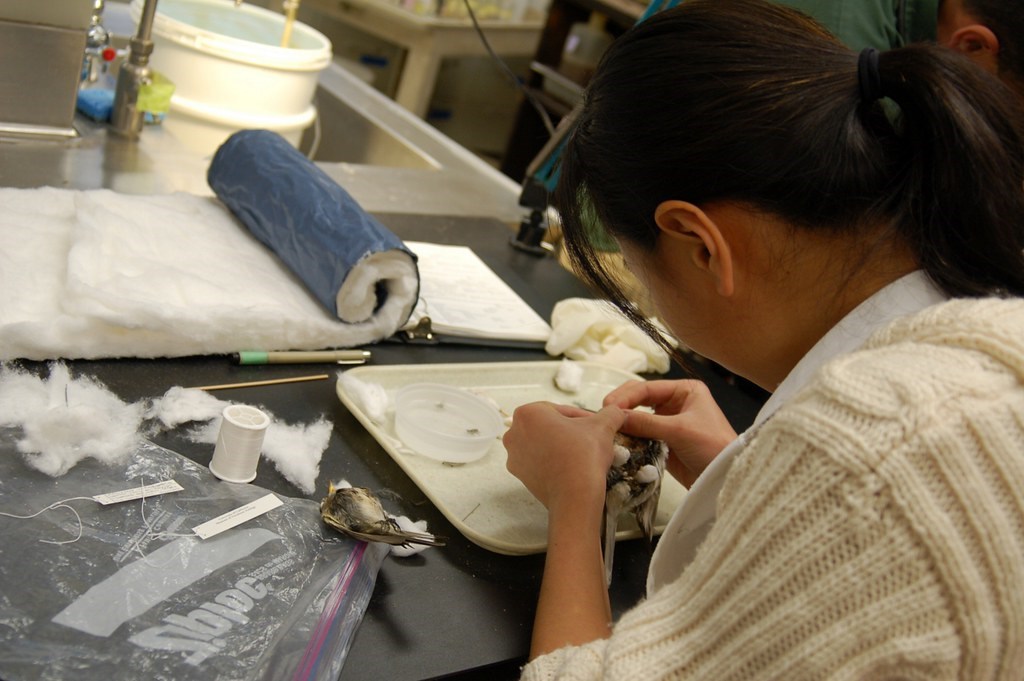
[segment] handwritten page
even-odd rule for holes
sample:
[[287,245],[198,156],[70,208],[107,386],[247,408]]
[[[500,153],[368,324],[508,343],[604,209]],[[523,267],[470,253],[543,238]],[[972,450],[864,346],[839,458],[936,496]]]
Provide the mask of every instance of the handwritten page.
[[418,264],[420,275],[420,298],[407,328],[414,326],[424,316],[430,316],[433,332],[473,338],[534,341],[546,342],[552,329],[527,303],[468,247],[414,242],[404,242],[419,258]]

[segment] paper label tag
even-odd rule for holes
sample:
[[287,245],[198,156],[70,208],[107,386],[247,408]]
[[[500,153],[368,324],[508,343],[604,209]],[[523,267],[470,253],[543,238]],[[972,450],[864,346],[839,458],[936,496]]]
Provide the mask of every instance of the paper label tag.
[[92,499],[103,505],[109,505],[134,500],[140,499],[144,497],[151,497],[173,492],[183,491],[183,487],[172,479],[156,483],[115,492],[92,496]]
[[201,538],[207,539],[220,533],[267,512],[282,505],[282,501],[272,493],[270,493],[245,505],[235,509],[191,529]]

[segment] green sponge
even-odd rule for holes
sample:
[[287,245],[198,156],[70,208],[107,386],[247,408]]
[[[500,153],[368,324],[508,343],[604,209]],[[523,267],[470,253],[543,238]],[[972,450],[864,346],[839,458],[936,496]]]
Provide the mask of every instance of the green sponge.
[[175,89],[175,84],[158,72],[153,72],[150,83],[144,85],[140,88],[137,105],[138,109],[157,117],[161,117],[167,113],[170,107],[170,101]]

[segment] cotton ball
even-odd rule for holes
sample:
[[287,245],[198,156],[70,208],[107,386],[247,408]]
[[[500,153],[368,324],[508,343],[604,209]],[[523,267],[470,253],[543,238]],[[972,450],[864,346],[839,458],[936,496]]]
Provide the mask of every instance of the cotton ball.
[[[427,532],[427,523],[425,520],[413,521],[405,515],[401,516],[390,516],[398,525],[401,530],[413,532]],[[430,547],[427,545],[410,544],[405,546],[397,545],[390,546],[390,554],[397,557],[407,557],[418,554]]]
[[560,364],[554,380],[557,387],[561,390],[568,393],[577,393],[581,387],[583,374],[583,367],[576,362],[569,359],[563,359]]
[[647,464],[640,468],[634,476],[634,479],[641,484],[647,484],[655,482],[660,476],[657,466]]
[[630,456],[629,450],[621,444],[613,444],[613,459],[612,463],[614,467],[621,467],[629,460]]
[[348,372],[344,372],[339,375],[339,382],[355,403],[367,416],[373,423],[384,424],[390,401],[384,388],[379,384],[362,380]]

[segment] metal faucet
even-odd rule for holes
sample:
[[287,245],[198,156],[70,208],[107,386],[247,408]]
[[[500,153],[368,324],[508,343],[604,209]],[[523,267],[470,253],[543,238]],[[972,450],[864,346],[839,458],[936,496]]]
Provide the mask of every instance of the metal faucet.
[[87,34],[85,53],[80,81],[82,85],[94,84],[105,69],[105,65],[108,60],[105,52],[110,45],[110,37],[108,32],[102,24],[102,17],[105,4],[105,0],[94,0],[91,21]]
[[136,35],[130,40],[129,55],[120,68],[116,86],[115,96],[111,118],[111,128],[115,133],[132,138],[137,138],[142,130],[144,116],[144,112],[138,109],[138,96],[142,87],[152,82],[152,71],[149,66],[149,57],[153,50],[153,43],[151,39],[152,28],[158,0],[145,0]]

